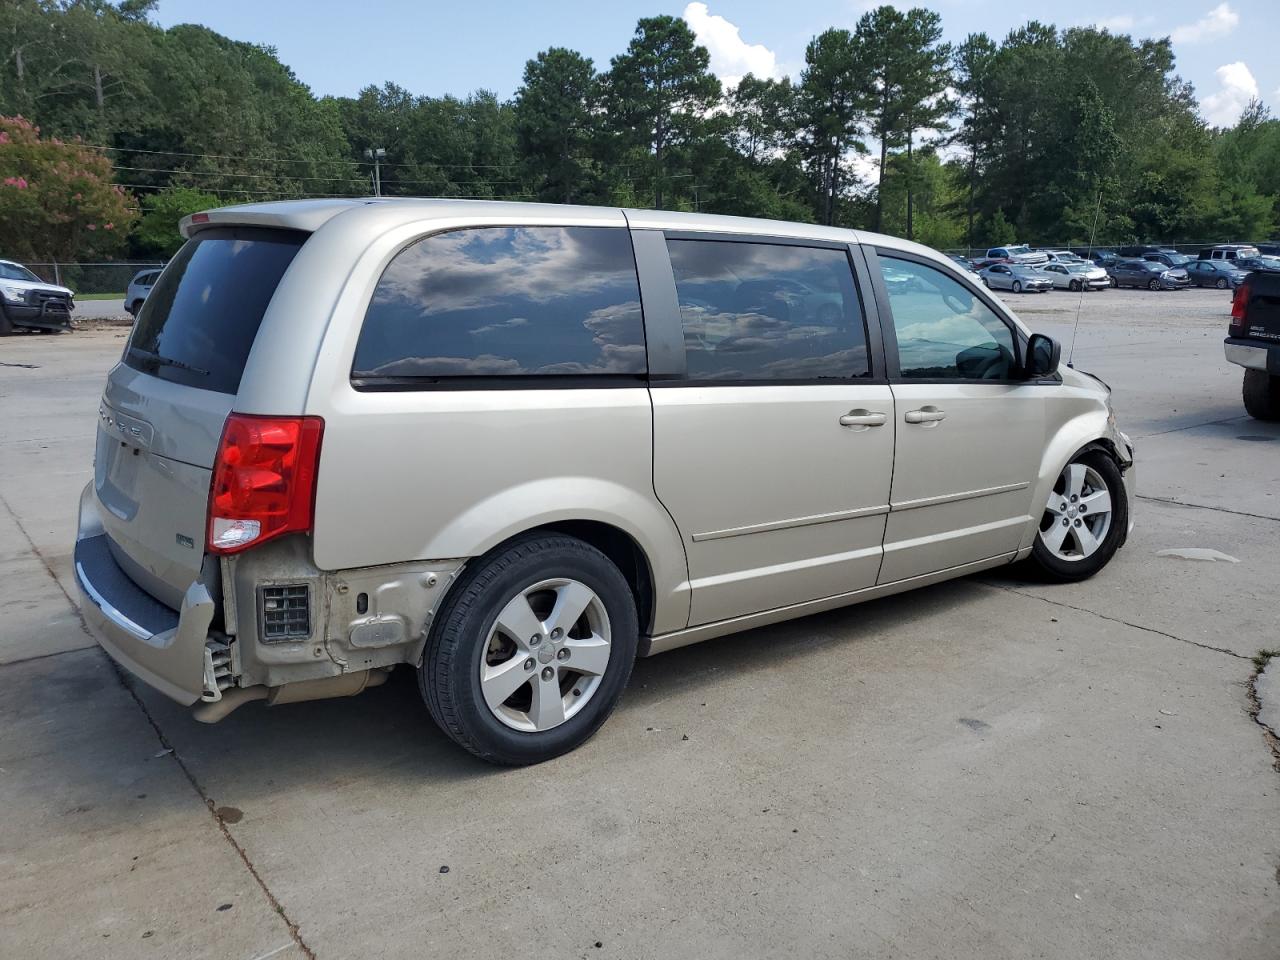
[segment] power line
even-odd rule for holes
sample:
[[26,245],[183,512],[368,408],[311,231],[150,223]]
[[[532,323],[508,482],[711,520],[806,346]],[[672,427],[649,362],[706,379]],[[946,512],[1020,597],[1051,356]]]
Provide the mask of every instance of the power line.
[[[225,155],[119,147],[87,143],[82,146],[100,150],[127,153],[138,153],[167,156],[277,163],[338,164],[360,167],[372,167],[371,163],[363,161],[347,160],[337,158],[309,159],[275,158]],[[423,159],[416,164],[383,162],[382,166],[397,167],[412,167],[429,164],[443,168],[497,169],[506,169],[518,166],[518,160],[501,164],[443,163],[430,159]]]

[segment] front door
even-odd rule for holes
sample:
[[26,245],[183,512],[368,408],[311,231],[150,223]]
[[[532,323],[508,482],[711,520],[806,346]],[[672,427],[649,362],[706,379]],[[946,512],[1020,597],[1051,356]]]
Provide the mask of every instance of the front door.
[[[892,395],[868,340],[866,318],[846,245],[809,245],[747,237],[667,235],[666,245],[674,275],[686,367],[683,377],[653,381],[655,491],[682,531],[690,573],[692,626],[870,587],[876,582],[889,499],[895,428]],[[646,323],[653,319],[646,297]]]
[[878,261],[913,281],[882,287],[891,319],[882,321],[898,424],[895,464],[880,583],[889,583],[1015,552],[1032,517],[1030,498],[1043,447],[1045,414],[1043,389],[1019,379],[1021,346],[1013,326],[985,301],[986,295],[926,259],[882,249]]

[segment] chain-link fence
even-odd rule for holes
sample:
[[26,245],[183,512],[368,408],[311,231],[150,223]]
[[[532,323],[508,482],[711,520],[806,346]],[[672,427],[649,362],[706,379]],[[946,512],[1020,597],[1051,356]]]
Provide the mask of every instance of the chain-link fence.
[[69,287],[77,296],[113,294],[123,298],[131,280],[141,271],[163,267],[165,263],[158,261],[125,262],[117,261],[97,263],[25,263],[26,267],[46,281]]

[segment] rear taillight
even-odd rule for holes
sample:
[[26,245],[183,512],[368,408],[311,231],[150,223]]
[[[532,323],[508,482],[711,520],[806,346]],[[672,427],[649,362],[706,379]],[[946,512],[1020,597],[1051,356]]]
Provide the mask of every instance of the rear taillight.
[[311,531],[316,477],[324,423],[320,417],[272,417],[230,413],[225,423],[212,472],[206,546],[211,553],[230,554],[287,533]]
[[1235,289],[1232,301],[1231,318],[1229,326],[1229,336],[1243,336],[1245,331],[1246,317],[1251,285],[1247,279]]

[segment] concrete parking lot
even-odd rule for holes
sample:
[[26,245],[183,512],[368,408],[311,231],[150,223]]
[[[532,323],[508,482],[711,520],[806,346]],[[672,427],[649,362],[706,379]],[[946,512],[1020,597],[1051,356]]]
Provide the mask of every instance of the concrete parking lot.
[[688,648],[639,663],[622,706],[597,737],[574,754],[531,769],[496,770],[471,759],[433,727],[407,669],[359,698],[270,708],[250,703],[216,726],[198,725],[177,705],[121,676],[87,636],[77,613],[70,563],[77,495],[89,478],[101,378],[121,353],[125,328],[89,325],[71,335],[10,337],[0,348],[0,809],[0,957],[681,957],[1216,958],[1275,960],[1280,948],[1280,752],[1259,717],[1280,719],[1275,667],[1257,684],[1253,656],[1280,645],[1280,425],[1249,420],[1240,403],[1240,371],[1222,359],[1229,295],[1195,290],[1010,297],[1027,323],[1068,342],[1081,303],[1074,363],[1111,383],[1122,426],[1136,439],[1141,496],[1134,535],[1106,571],[1085,584],[1047,587],[1001,571]]

